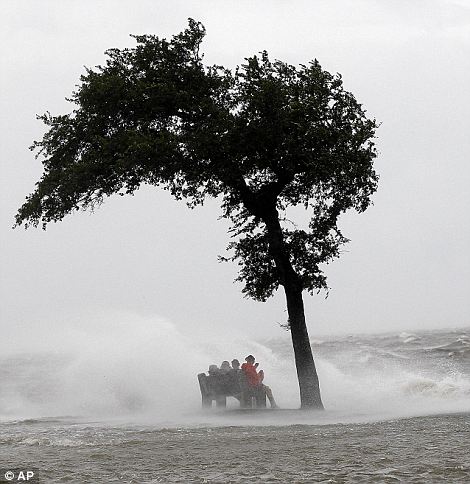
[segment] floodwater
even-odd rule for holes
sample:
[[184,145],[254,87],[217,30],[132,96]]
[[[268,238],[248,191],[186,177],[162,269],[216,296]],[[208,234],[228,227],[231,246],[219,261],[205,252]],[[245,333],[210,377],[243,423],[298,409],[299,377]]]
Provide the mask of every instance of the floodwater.
[[[287,339],[256,343],[257,356],[267,373],[267,379],[284,410],[237,411],[234,401],[227,411],[201,412],[195,372],[191,373],[192,391],[184,406],[168,406],[168,402],[151,391],[152,399],[140,391],[141,385],[125,381],[108,386],[97,404],[94,385],[85,382],[91,370],[61,357],[55,356],[24,360],[5,356],[1,363],[3,391],[0,397],[0,464],[1,470],[37,468],[42,482],[204,483],[294,482],[470,482],[470,330],[331,338],[314,342],[326,411],[313,413],[285,409],[295,406],[295,392],[283,379],[291,375],[290,350]],[[66,395],[69,390],[79,385],[80,392]],[[38,376],[44,373],[43,385],[37,385]],[[105,363],[99,371],[106,372],[110,369]],[[46,415],[47,408],[60,417]],[[66,374],[67,386],[59,377]],[[69,382],[72,375],[80,380]],[[160,399],[165,405],[157,407]]]
[[369,423],[315,425],[311,424],[252,426],[180,427],[165,429],[135,426],[87,424],[70,421],[31,421],[2,426],[1,461],[13,467],[38,468],[42,482],[127,482],[131,483],[182,482],[230,482],[237,483],[260,482],[329,482],[333,483],[352,482],[470,482],[470,413],[407,418]]

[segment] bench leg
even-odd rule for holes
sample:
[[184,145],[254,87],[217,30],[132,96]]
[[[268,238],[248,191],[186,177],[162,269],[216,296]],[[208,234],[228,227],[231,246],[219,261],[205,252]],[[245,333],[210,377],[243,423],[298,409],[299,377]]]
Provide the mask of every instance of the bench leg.
[[266,403],[266,394],[262,393],[264,394],[258,394],[256,397],[256,407],[259,408],[266,408],[267,404]]
[[246,393],[242,393],[240,399],[240,407],[243,408],[251,408],[252,406],[252,400],[250,395]]

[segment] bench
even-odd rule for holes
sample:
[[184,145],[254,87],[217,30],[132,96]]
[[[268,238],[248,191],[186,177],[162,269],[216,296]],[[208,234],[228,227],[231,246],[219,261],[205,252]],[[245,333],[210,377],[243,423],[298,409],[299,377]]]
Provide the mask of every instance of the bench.
[[251,387],[248,383],[245,375],[242,370],[230,370],[229,372],[212,375],[207,375],[203,373],[198,374],[198,379],[201,392],[203,408],[211,408],[214,400],[217,407],[225,409],[228,395],[235,398],[240,402],[240,408],[266,408],[266,394],[263,385],[256,387]]

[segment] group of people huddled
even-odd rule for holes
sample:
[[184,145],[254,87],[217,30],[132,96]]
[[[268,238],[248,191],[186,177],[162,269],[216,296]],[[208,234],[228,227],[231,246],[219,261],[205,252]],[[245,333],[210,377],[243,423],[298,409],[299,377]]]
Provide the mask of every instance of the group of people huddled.
[[271,390],[270,387],[263,383],[264,377],[264,370],[258,370],[259,363],[255,362],[255,357],[250,354],[245,358],[245,362],[240,366],[240,361],[234,358],[230,364],[229,361],[223,361],[219,367],[213,364],[209,366],[208,372],[210,377],[222,378],[224,385],[230,394],[230,389],[238,386],[238,379],[240,372],[244,373],[248,385],[256,389],[261,388],[265,391],[267,397],[270,403],[271,408],[279,408],[276,403]]

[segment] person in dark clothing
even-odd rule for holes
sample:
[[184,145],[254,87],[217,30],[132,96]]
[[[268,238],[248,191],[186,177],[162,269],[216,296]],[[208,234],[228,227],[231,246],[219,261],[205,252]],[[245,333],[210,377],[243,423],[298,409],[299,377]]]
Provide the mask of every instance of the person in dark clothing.
[[228,373],[231,369],[230,363],[227,361],[223,361],[221,364],[219,371],[223,374]]
[[215,376],[219,374],[219,368],[214,364],[213,364],[209,366],[208,372],[209,376]]

